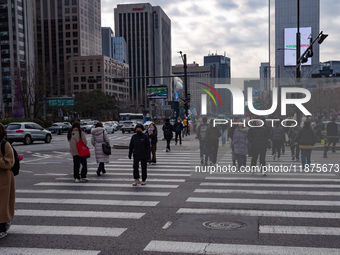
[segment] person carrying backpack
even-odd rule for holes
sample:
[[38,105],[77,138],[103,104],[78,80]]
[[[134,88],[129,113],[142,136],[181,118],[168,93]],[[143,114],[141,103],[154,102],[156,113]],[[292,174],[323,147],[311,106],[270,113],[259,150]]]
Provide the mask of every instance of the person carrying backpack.
[[[5,142],[5,155],[0,151],[0,208],[0,239],[6,236],[9,229],[14,218],[15,204],[15,184],[14,175],[11,168],[14,166],[15,162],[14,153],[11,145],[7,142]],[[7,139],[7,134],[6,130],[2,124],[0,124],[0,140],[2,144]]]
[[177,121],[174,125],[175,133],[175,145],[177,145],[177,137],[179,137],[179,141],[181,146],[182,144],[181,133],[183,129],[183,125],[180,118],[179,117]]
[[316,132],[316,137],[320,139],[322,138],[321,131],[325,130],[325,126],[323,122],[322,121],[322,116],[318,116],[318,119],[315,124],[314,128],[315,134]]
[[174,127],[173,126],[170,122],[168,118],[165,119],[165,124],[164,124],[162,129],[164,134],[164,138],[166,139],[167,143],[166,148],[166,152],[170,152],[171,148],[170,150],[170,144],[172,137],[173,139],[173,134],[172,132],[174,131]]
[[[207,164],[208,162],[208,156],[206,140],[206,135],[208,127],[207,121],[207,117],[203,117],[202,121],[204,122],[202,124],[198,126],[197,131],[197,137],[199,141],[200,150],[200,154],[201,164]],[[205,154],[205,160],[204,162],[203,157]]]

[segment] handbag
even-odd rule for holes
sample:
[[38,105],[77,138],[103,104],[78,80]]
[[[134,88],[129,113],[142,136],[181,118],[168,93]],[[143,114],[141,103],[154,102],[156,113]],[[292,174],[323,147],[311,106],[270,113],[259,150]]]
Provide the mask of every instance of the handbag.
[[76,145],[78,152],[79,157],[90,157],[90,151],[88,147],[84,144],[81,138],[81,132],[80,130],[79,137],[79,142],[76,143]]
[[102,144],[102,149],[104,153],[104,154],[109,155],[111,155],[111,148],[109,144],[105,142],[104,134],[104,130],[103,132],[103,138],[104,142]]

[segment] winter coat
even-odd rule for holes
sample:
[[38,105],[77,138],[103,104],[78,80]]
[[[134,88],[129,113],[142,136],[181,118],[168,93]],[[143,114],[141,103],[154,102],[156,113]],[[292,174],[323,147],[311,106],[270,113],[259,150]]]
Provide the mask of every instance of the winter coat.
[[333,122],[331,122],[327,124],[327,136],[336,136],[340,135],[338,133],[338,127],[337,123]]
[[[76,128],[75,128],[71,131],[72,135],[70,141],[69,139],[70,151],[72,156],[79,156],[77,148],[76,143],[79,142],[79,130]],[[84,131],[81,131],[81,138],[84,144],[87,145],[87,139]]]
[[197,129],[197,138],[201,141],[205,140],[206,138],[207,131],[208,125],[207,123],[202,123],[204,124],[200,124]]
[[274,126],[271,131],[270,139],[273,141],[277,141],[284,142],[285,140],[285,133],[282,127],[279,126],[279,127]]
[[13,173],[11,170],[15,162],[14,158],[14,154],[10,144],[7,142],[5,146],[5,155],[2,155],[1,149],[0,152],[0,209],[0,223],[8,222],[13,221],[14,217],[15,203],[15,182]]
[[209,142],[213,142],[217,140],[218,140],[221,135],[221,132],[218,126],[213,127],[212,123],[211,125],[210,123],[207,129],[206,138],[206,140],[209,144]]
[[320,131],[325,129],[325,127],[321,119],[318,119],[315,124],[314,129],[316,131]]
[[267,130],[264,126],[262,127],[251,127],[248,132],[247,136],[248,140],[251,144],[251,147],[256,149],[260,149],[267,148],[269,143],[269,135]]
[[[184,128],[182,122],[178,122],[180,123],[176,122],[174,125],[174,129],[177,134],[178,133],[182,133],[181,132],[183,129]],[[177,132],[176,129],[177,131],[177,126],[180,126],[180,132]]]
[[311,127],[303,127],[299,132],[295,140],[296,141],[298,145],[309,145],[314,146],[316,142],[316,135],[314,131],[313,131]]
[[149,135],[148,131],[146,131],[146,135],[147,135],[150,140],[151,138],[151,144],[156,144],[158,141],[157,137],[158,133],[156,129],[155,129],[153,133],[154,134]]
[[91,129],[92,138],[91,139],[91,143],[95,148],[96,163],[109,163],[109,155],[106,155],[103,151],[102,147],[102,143],[106,142],[106,143],[110,145],[110,141],[107,134],[106,130],[102,127],[98,127]]
[[248,145],[249,143],[247,137],[248,129],[244,128],[242,129],[237,129],[234,131],[232,143],[233,150],[235,154],[243,155],[247,155],[248,153]]
[[233,135],[236,128],[236,127],[234,124],[233,126],[229,128],[228,135],[227,134],[228,138],[233,139]]
[[137,159],[146,159],[146,160],[150,159],[151,155],[150,154],[150,144],[148,136],[142,133],[140,134],[134,134],[131,138],[130,144],[129,147],[129,159],[133,153],[133,157]]
[[[172,124],[169,123],[171,122],[167,122],[163,125],[162,129],[164,133],[164,138],[167,139],[172,139],[173,135],[174,128]],[[171,136],[170,134],[166,134],[166,130],[169,129],[171,130]]]

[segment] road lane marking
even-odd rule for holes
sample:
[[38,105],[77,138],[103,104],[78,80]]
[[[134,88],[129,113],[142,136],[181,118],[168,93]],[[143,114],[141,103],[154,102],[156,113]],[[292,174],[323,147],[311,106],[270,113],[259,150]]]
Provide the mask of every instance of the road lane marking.
[[217,183],[211,182],[213,183],[202,183],[199,185],[204,186],[212,186],[210,187],[219,186],[230,186],[249,187],[277,187],[275,188],[282,187],[286,187],[307,188],[305,187],[312,188],[339,188],[339,185],[323,184],[282,184],[278,183],[274,184],[262,183]]
[[[90,182],[91,181],[126,181],[130,182],[132,181],[131,178],[88,178]],[[185,182],[185,179],[154,179],[150,178],[149,177],[148,182]],[[69,180],[73,180],[73,178],[54,178],[57,180],[62,180],[64,181]]]
[[1,247],[1,250],[2,254],[15,254],[36,255],[47,255],[45,254],[52,255],[97,255],[102,251],[86,250],[81,250],[61,249],[53,249],[33,248],[23,248],[5,247]]
[[[119,184],[99,183],[71,183],[53,182],[41,182],[33,185],[42,186],[69,186],[76,187],[74,186],[89,187],[132,187],[132,183],[130,184]],[[178,188],[179,185],[174,185],[160,184],[162,185],[156,184],[148,184],[140,188],[165,188],[165,189],[169,188],[173,189]]]
[[276,190],[245,190],[225,189],[197,189],[193,192],[198,193],[207,193],[228,194],[251,194],[258,195],[256,194],[277,195],[297,195],[316,196],[340,196],[340,192],[333,192],[313,191],[296,191]]
[[300,235],[324,235],[339,236],[340,234],[340,228],[334,227],[324,227],[302,226],[287,226],[267,225],[260,225],[259,228],[259,233],[262,234],[279,234]]

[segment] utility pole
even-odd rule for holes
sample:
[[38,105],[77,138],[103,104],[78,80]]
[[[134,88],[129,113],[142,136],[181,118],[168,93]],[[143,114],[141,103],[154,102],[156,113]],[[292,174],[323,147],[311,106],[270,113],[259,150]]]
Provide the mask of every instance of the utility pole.
[[[297,87],[299,87],[298,83],[300,82],[301,74],[301,61],[299,60],[301,55],[301,43],[300,24],[300,0],[297,0],[297,25],[296,44],[296,82]],[[297,113],[297,120],[300,126],[301,117],[301,113],[298,108]],[[298,93],[297,92],[296,98],[299,98],[300,94]]]
[[179,51],[179,52],[181,55],[183,63],[184,73],[184,79],[185,97],[185,105],[184,103],[185,113],[186,117],[188,117],[189,104],[190,100],[188,92],[188,88],[187,71],[187,61],[186,54],[183,54],[182,56],[182,51]]

